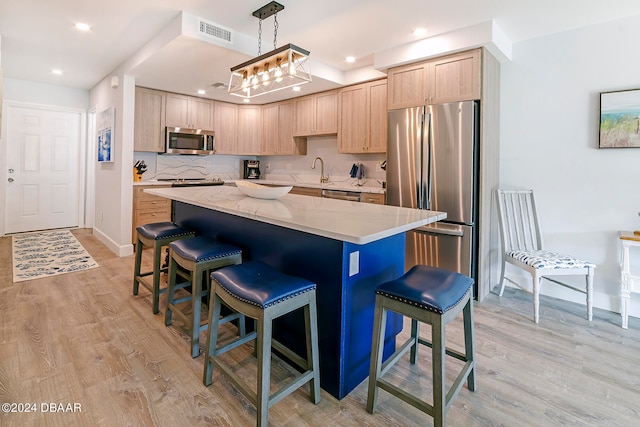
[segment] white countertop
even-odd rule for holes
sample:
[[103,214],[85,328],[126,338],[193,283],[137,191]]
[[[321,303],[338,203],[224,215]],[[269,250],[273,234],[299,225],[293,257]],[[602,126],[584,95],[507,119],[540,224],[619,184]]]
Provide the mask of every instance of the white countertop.
[[379,186],[377,187],[364,185],[360,186],[355,185],[355,180],[333,181],[326,183],[294,180],[296,181],[277,179],[260,179],[254,181],[260,184],[288,186],[290,185],[299,187],[316,188],[333,190],[350,191],[363,193],[384,194],[386,190]]
[[[370,186],[366,185],[360,186],[355,185],[356,180],[351,179],[347,179],[340,181],[333,181],[326,183],[314,182],[305,180],[277,179],[261,179],[253,181],[260,184],[287,186],[291,186],[337,190],[376,194],[384,194],[386,190],[379,186]],[[170,186],[172,182],[152,179],[132,183],[135,186]],[[225,180],[226,183],[232,183],[237,180]]]
[[365,244],[447,218],[446,213],[397,207],[384,205],[354,202],[324,198],[287,194],[276,200],[257,199],[246,196],[233,186],[209,186],[203,187],[160,188],[143,190],[148,193],[205,208],[325,237],[356,244]]

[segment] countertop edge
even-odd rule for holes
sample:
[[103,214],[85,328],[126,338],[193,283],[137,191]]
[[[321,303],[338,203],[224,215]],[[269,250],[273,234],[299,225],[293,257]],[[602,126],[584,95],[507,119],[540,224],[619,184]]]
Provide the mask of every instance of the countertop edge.
[[[171,188],[167,189],[146,189],[145,192],[207,209],[229,214],[291,229],[358,245],[366,244],[445,219],[447,213],[434,211],[429,211],[429,217],[408,222],[404,224],[395,224],[383,230],[363,235],[344,234],[334,231],[327,227],[315,226],[298,223],[294,221],[281,219],[260,215],[255,212],[248,212],[217,205],[189,197],[188,193],[183,195],[177,194],[175,190],[182,190],[179,188]],[[374,205],[380,207],[384,206],[394,209],[408,209],[382,205]],[[284,197],[295,197],[306,198],[306,196],[294,195],[287,195]],[[321,199],[342,203],[352,203],[328,199]],[[244,196],[231,195],[241,200]],[[169,190],[173,194],[165,194]],[[220,187],[205,187],[209,188],[222,188]]]

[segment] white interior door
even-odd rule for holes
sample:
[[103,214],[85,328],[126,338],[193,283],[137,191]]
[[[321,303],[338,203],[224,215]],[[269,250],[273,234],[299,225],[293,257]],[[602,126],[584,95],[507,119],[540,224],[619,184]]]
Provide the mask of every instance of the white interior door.
[[5,233],[11,233],[59,228],[79,226],[79,186],[80,172],[79,161],[81,129],[81,114],[76,112],[60,111],[43,108],[16,106],[7,106],[6,111],[6,175],[7,179],[6,186]]

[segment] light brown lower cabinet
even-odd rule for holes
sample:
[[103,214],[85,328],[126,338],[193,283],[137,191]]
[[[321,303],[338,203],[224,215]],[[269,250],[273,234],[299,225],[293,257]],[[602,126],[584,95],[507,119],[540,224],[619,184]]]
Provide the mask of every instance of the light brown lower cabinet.
[[136,228],[141,225],[157,222],[171,221],[171,200],[169,199],[145,193],[144,190],[151,188],[157,189],[162,188],[169,188],[170,186],[143,186],[134,186],[133,197],[132,243],[136,245],[137,238]]
[[294,186],[290,192],[290,194],[294,194],[311,196],[320,197],[322,196],[322,191],[320,188],[316,188],[302,187]]
[[366,203],[381,204],[385,204],[385,194],[367,193],[361,193],[361,202]]

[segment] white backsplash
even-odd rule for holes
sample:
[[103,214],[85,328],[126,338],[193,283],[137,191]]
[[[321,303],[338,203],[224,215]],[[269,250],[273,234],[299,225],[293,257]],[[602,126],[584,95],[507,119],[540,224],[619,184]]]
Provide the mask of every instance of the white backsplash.
[[260,159],[261,178],[284,179],[302,182],[313,182],[320,177],[320,162],[316,162],[316,169],[311,168],[313,162],[316,157],[321,157],[324,162],[324,173],[329,176],[329,181],[344,182],[352,180],[349,175],[352,165],[362,163],[366,174],[361,182],[365,186],[379,186],[386,177],[385,171],[380,168],[380,163],[386,159],[386,154],[366,154],[358,155],[337,153],[337,140],[335,136],[309,138],[307,142],[307,155],[301,156],[247,156],[217,155],[205,156],[171,155],[142,152],[134,152],[134,160],[144,160],[147,165],[147,171],[143,175],[143,180],[182,178],[203,178],[207,179],[218,178],[226,181],[240,179],[241,159]]

